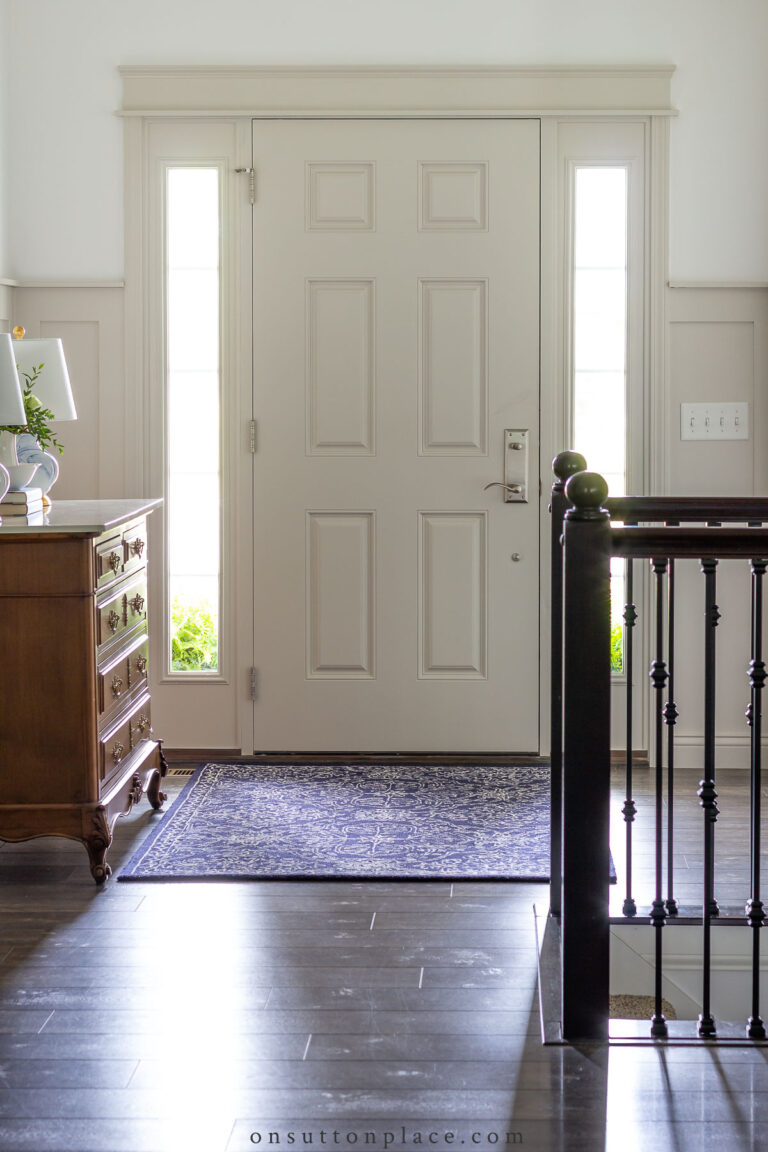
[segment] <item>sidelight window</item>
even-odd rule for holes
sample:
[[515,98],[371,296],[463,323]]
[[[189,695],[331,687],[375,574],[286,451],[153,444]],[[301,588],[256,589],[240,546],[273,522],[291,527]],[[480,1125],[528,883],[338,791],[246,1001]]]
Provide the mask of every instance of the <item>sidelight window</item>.
[[169,669],[174,673],[218,672],[219,662],[221,495],[220,433],[220,213],[220,172],[215,167],[169,167],[166,171],[166,456]]
[[[628,173],[624,166],[576,166],[574,174],[572,351],[573,380],[573,444],[587,459],[589,470],[600,472],[607,480],[611,496],[626,495],[627,476],[627,419],[628,261],[627,257]],[[624,601],[624,562],[614,559],[612,570],[612,599],[611,644],[613,672],[622,672],[622,616]]]

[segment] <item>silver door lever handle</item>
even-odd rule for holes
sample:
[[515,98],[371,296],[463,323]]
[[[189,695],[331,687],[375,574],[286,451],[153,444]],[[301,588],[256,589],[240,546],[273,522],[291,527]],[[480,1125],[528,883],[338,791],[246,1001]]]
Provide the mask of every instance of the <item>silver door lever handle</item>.
[[484,490],[487,490],[492,487],[499,486],[503,488],[510,493],[517,494],[521,493],[522,489],[522,484],[514,484],[510,485],[502,482],[490,482],[484,486]]

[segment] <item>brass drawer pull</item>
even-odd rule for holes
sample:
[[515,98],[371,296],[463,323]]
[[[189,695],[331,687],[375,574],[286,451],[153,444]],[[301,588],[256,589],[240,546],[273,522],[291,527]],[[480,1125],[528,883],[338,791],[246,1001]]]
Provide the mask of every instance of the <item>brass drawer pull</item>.
[[114,609],[109,612],[107,619],[108,625],[113,634],[115,632],[120,622],[120,617]]
[[142,612],[144,607],[145,601],[143,597],[139,594],[137,594],[128,602],[133,612],[138,614]]
[[142,675],[146,672],[147,666],[147,658],[141,653],[136,660],[136,668],[138,672]]
[[112,751],[112,758],[115,764],[119,763],[123,757],[125,752],[124,746],[119,741],[114,744]]
[[129,548],[132,554],[141,558],[145,547],[145,541],[139,538],[137,538],[130,542]]
[[121,695],[124,682],[119,676],[114,676],[111,685],[113,696],[117,698]]
[[131,734],[133,739],[138,738],[139,740],[143,738],[146,731],[151,729],[151,723],[149,717],[143,714],[142,714],[135,723],[131,723]]
[[119,553],[113,551],[109,556],[107,562],[115,575],[122,564],[122,559]]

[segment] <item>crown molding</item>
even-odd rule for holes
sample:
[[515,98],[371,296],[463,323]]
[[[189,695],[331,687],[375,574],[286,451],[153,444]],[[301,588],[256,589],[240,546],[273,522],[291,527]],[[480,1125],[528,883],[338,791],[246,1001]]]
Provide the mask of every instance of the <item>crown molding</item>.
[[120,116],[240,116],[244,115],[465,116],[675,115],[670,93],[674,65],[635,66],[425,67],[363,66],[346,67],[250,66],[170,66],[132,65],[119,67],[123,90]]

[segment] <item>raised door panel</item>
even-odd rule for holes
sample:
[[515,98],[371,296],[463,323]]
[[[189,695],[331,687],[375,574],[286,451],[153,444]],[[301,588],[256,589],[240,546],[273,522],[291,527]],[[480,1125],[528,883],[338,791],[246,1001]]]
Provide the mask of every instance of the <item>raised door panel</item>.
[[469,513],[438,512],[420,514],[420,578],[419,622],[420,658],[419,677],[426,678],[483,679],[487,676],[487,575],[486,516],[485,512]]
[[374,453],[375,373],[375,297],[373,280],[310,280],[307,285],[306,328],[307,372],[307,450],[310,455],[366,455]]
[[420,422],[420,449],[422,454],[483,455],[487,453],[487,314],[488,281],[440,280],[422,280],[420,286],[419,333],[420,339],[419,378]]
[[371,678],[374,674],[375,596],[374,571],[374,517],[372,513],[309,512],[307,529],[307,675],[311,678]]

